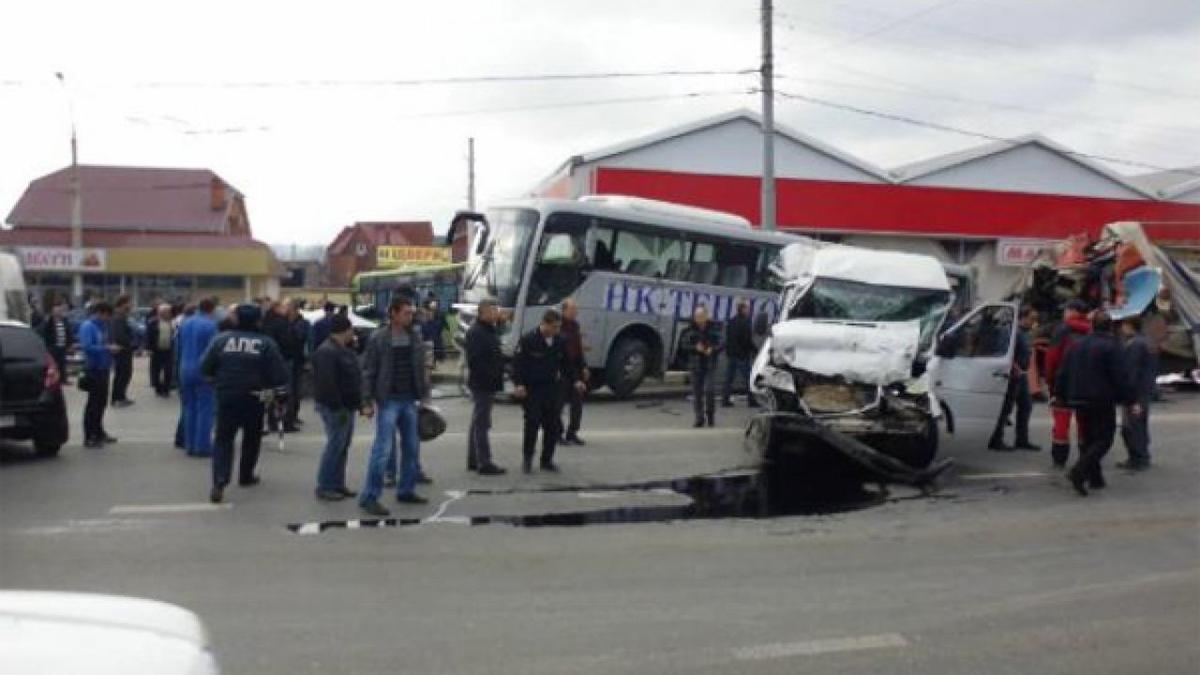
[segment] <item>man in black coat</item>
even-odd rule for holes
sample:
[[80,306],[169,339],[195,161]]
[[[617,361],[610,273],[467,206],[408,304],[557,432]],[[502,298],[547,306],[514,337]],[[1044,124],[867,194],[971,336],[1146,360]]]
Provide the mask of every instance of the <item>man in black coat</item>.
[[[1030,451],[1037,451],[1041,449],[1029,441],[1029,424],[1033,403],[1029,387],[1028,374],[1032,359],[1032,346],[1030,334],[1037,320],[1037,314],[1032,306],[1026,305],[1021,308],[1018,317],[1018,328],[1016,332],[1013,359],[1008,376],[1006,393],[999,416],[988,444],[988,448],[995,451],[1010,451],[1014,449]],[[1013,447],[1004,443],[1004,427],[1015,406],[1016,411],[1015,440]]]
[[[290,317],[294,307],[289,299],[272,304],[262,323],[262,331],[274,341],[277,346],[290,382],[298,358],[302,358],[303,344],[297,342]],[[284,419],[280,419],[275,406],[271,406],[267,413],[267,423],[269,431],[276,432],[281,423],[286,433],[294,433],[299,429],[290,418],[290,404],[285,409]],[[289,396],[294,396],[295,392],[289,390]]]
[[722,407],[733,407],[731,396],[735,378],[747,386],[749,407],[755,407],[756,403],[748,390],[748,384],[752,363],[757,351],[754,339],[749,302],[743,299],[738,302],[736,314],[726,324],[726,346],[727,364],[722,394]]
[[328,338],[313,351],[312,359],[315,406],[325,429],[326,443],[318,468],[316,498],[327,501],[338,501],[358,494],[346,486],[346,466],[349,447],[353,436],[355,416],[362,407],[362,389],[360,364],[352,347],[354,336],[350,320],[345,315],[336,315],[328,320]]
[[1151,463],[1149,448],[1150,439],[1148,423],[1149,409],[1156,385],[1156,358],[1146,337],[1142,332],[1142,323],[1139,317],[1130,317],[1121,322],[1120,329],[1125,359],[1134,393],[1135,402],[1141,409],[1141,415],[1132,414],[1131,406],[1126,406],[1123,410],[1121,434],[1128,453],[1128,460],[1118,463],[1119,467],[1132,471],[1140,471],[1149,468]]
[[485,476],[505,474],[506,470],[493,462],[490,445],[489,434],[493,404],[493,395],[503,389],[503,361],[500,342],[497,332],[498,314],[497,301],[489,298],[481,301],[478,306],[478,316],[466,335],[465,345],[468,373],[468,386],[473,404],[467,443],[467,469]]
[[1131,415],[1140,416],[1144,412],[1135,397],[1122,349],[1113,331],[1112,320],[1106,312],[1097,311],[1092,320],[1092,333],[1075,346],[1058,374],[1056,392],[1076,411],[1083,437],[1081,457],[1067,474],[1075,490],[1082,496],[1088,495],[1087,486],[1095,490],[1106,486],[1101,467],[1101,461],[1112,445],[1116,431],[1116,404],[1127,404]]
[[58,369],[64,385],[67,381],[66,363],[67,355],[75,341],[67,317],[68,306],[65,299],[61,298],[57,298],[50,313],[40,325],[39,330],[42,338]]
[[693,319],[681,338],[681,348],[688,359],[689,377],[691,381],[695,419],[694,426],[698,427],[715,425],[715,392],[714,381],[719,354],[722,348],[720,328],[710,320],[707,309],[703,306],[698,306],[693,313]]
[[[539,326],[522,337],[516,350],[513,379],[516,387],[513,395],[524,403],[523,470],[526,474],[532,471],[532,463],[539,431],[544,435],[540,465],[543,470],[554,472],[559,470],[553,461],[555,446],[560,433],[561,388],[564,380],[572,378],[566,357],[564,340],[559,334],[561,327],[561,315],[555,310],[547,310]],[[573,386],[581,390],[586,385],[580,380],[575,380]]]
[[117,408],[127,407],[133,404],[127,395],[132,376],[135,344],[133,330],[130,324],[131,299],[126,294],[118,297],[114,304],[114,310],[110,323],[110,341],[118,347],[113,357],[114,370],[112,388],[112,405]]

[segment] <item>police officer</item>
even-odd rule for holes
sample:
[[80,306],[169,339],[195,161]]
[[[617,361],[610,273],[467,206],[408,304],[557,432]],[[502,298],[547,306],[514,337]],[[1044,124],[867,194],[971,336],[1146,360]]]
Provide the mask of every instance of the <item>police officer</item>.
[[[513,380],[515,385],[514,396],[524,402],[523,471],[530,474],[539,431],[544,435],[540,465],[544,471],[559,472],[553,461],[555,447],[560,433],[561,389],[563,380],[572,379],[572,370],[567,362],[564,339],[559,335],[562,319],[558,311],[550,309],[545,312],[540,325],[522,337],[515,353]],[[582,380],[574,379],[574,387],[581,392],[586,386]]]
[[279,391],[285,387],[288,377],[277,344],[259,330],[261,310],[253,305],[245,304],[236,308],[237,328],[220,334],[212,343],[204,357],[201,370],[205,378],[214,383],[217,394],[217,429],[213,455],[211,501],[216,504],[222,500],[224,489],[231,477],[234,439],[240,429],[242,433],[242,450],[239,471],[239,486],[251,486],[261,482],[255,473],[261,442],[266,393]]

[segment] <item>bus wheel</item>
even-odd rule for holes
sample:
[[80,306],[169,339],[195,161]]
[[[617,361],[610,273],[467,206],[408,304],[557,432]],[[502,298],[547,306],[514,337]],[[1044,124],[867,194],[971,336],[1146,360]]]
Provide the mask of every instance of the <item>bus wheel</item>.
[[609,389],[619,398],[626,397],[636,390],[648,372],[650,354],[648,346],[638,338],[627,337],[620,340],[613,348],[609,355],[605,370]]

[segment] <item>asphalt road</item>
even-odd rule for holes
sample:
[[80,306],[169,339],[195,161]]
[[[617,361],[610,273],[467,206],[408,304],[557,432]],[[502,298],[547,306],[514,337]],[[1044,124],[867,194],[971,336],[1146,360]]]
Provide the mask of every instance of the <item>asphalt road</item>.
[[[590,404],[585,413],[586,447],[562,449],[563,474],[477,478],[464,472],[466,407],[460,399],[442,400],[452,431],[423,449],[426,469],[435,479],[425,508],[388,503],[396,516],[426,520],[416,527],[332,529],[313,535],[291,534],[287,525],[357,519],[354,503],[320,504],[311,495],[321,441],[310,406],[302,414],[309,424],[278,452],[270,440],[261,465],[262,486],[227,491],[229,507],[206,506],[209,466],[170,447],[178,402],[154,399],[138,371],[133,408],[109,411],[108,426],[121,442],[100,451],[78,447],[78,392],[71,393],[73,443],[55,460],[31,460],[9,445],[0,462],[0,587],[121,593],[175,602],[198,612],[210,628],[218,658],[226,673],[774,673],[817,672],[960,673],[1197,673],[1200,661],[1200,396],[1178,394],[1152,412],[1156,468],[1133,477],[1111,468],[1108,490],[1080,499],[1050,467],[1047,453],[990,454],[977,439],[944,440],[943,452],[959,462],[933,498],[898,489],[880,506],[830,515],[532,528],[471,524],[462,517],[555,513],[680,503],[684,498],[660,491],[588,489],[746,468],[739,438],[747,410],[720,411],[717,429],[691,429],[688,403],[677,396]],[[520,410],[500,405],[494,437],[498,458],[511,469],[518,465]],[[372,430],[360,422],[350,465],[350,485],[359,485]],[[1038,409],[1033,436],[1048,439],[1048,417]],[[459,494],[480,487],[500,494]]]

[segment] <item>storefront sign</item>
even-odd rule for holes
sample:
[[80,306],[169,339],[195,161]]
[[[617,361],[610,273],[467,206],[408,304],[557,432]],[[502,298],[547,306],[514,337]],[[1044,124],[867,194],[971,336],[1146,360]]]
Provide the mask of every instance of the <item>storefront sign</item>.
[[419,246],[378,246],[377,251],[377,267],[382,269],[402,267],[429,266],[447,264],[451,263],[451,249],[447,247]]
[[1043,251],[1052,250],[1059,242],[1052,240],[1022,239],[1002,239],[997,242],[997,263],[1001,266],[1025,266],[1033,262]]
[[107,266],[107,253],[105,249],[77,249],[62,247],[18,247],[18,252],[21,258],[23,268],[27,271],[104,271]]

